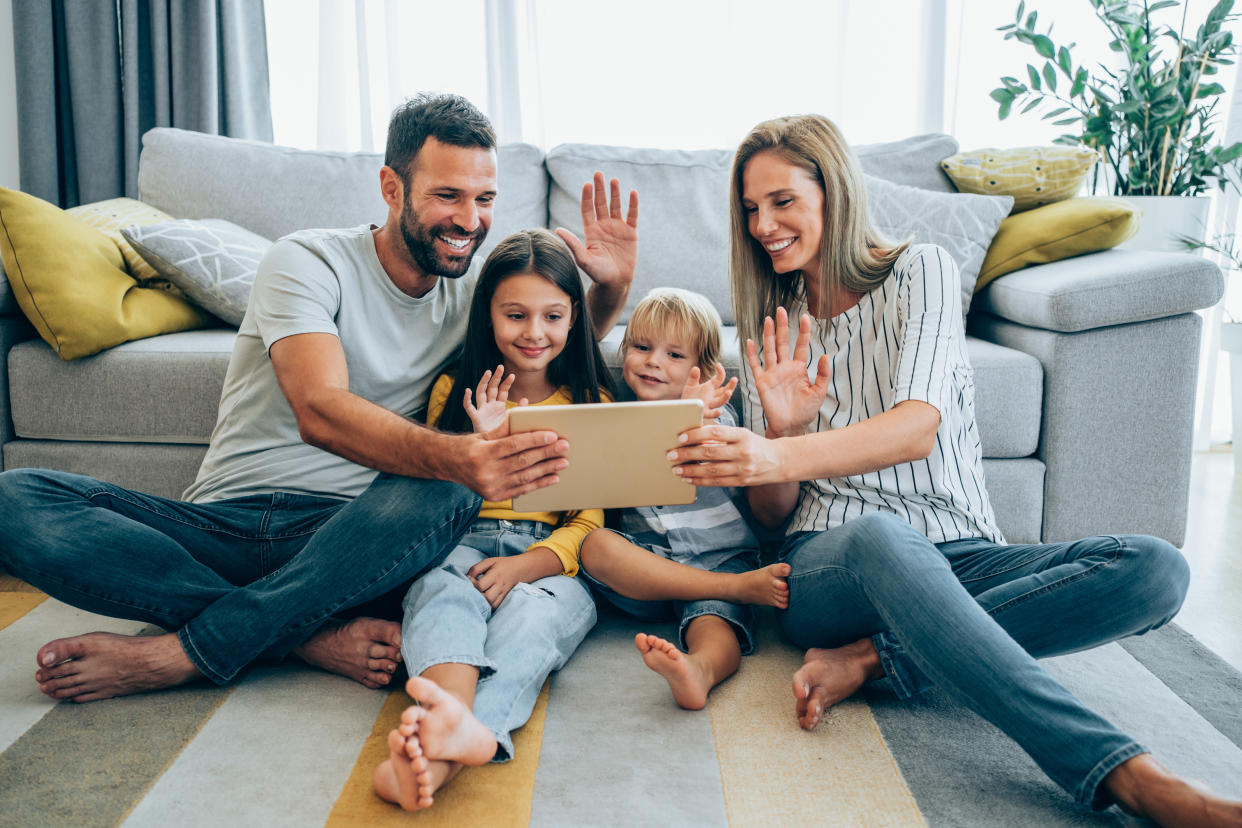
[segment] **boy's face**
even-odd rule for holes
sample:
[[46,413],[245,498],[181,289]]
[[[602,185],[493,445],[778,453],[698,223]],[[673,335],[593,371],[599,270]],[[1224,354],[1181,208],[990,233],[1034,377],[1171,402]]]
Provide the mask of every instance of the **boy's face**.
[[698,354],[682,342],[666,336],[635,336],[625,351],[622,368],[624,381],[640,401],[679,399],[687,383],[691,368],[698,364]]

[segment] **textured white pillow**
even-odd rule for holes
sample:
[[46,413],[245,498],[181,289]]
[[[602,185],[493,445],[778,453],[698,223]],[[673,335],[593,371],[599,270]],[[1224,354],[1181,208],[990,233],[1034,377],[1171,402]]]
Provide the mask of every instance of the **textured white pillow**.
[[200,220],[179,220],[153,225],[125,227],[121,232],[142,257],[162,276],[181,289],[190,300],[229,323],[240,326],[261,258],[272,245],[272,241],[222,219]]
[[910,239],[917,243],[932,243],[944,248],[954,259],[960,270],[963,316],[967,311],[984,258],[1001,222],[1009,213],[1013,205],[1013,197],[936,192],[892,183],[872,176],[865,176],[869,211],[876,228],[894,242]]

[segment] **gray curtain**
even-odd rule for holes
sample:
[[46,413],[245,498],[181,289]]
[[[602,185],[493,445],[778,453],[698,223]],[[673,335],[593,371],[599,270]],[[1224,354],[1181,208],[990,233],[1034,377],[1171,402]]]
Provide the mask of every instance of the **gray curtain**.
[[155,126],[169,126],[207,133],[271,141],[272,135],[264,12],[261,0],[14,0],[13,13],[18,107],[21,190],[65,207],[121,196],[137,197],[137,172],[142,133]]

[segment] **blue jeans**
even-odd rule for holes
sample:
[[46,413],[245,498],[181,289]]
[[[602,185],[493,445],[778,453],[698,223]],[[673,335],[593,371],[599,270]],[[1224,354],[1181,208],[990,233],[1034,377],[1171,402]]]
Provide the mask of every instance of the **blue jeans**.
[[1069,543],[1034,545],[1003,545],[975,539],[935,545],[898,517],[877,512],[825,532],[796,534],[786,540],[781,557],[790,563],[790,608],[779,616],[786,635],[800,647],[836,647],[870,636],[898,696],[907,697],[934,684],[1013,738],[1055,782],[1084,804],[1105,808],[1111,801],[1098,788],[1103,776],[1144,749],[1087,708],[1040,667],[1034,659],[1082,650],[1166,624],[1181,606],[1189,580],[1189,568],[1178,550],[1160,539],[1142,536],[1102,536]]
[[419,675],[434,664],[455,663],[470,665],[480,669],[473,710],[475,716],[497,738],[498,748],[494,761],[505,761],[513,756],[511,732],[528,721],[546,678],[566,662],[596,622],[596,610],[589,592],[577,578],[559,574],[515,585],[494,611],[465,573],[484,558],[518,555],[550,534],[553,528],[540,522],[479,519],[440,566],[412,584],[405,598],[402,637],[402,654],[410,675]]
[[196,668],[215,683],[227,683],[252,661],[283,656],[305,641],[333,614],[379,597],[427,571],[442,559],[468,527],[481,502],[479,496],[456,484],[382,474],[354,501],[278,493],[196,504],[147,495],[78,475],[58,471],[21,469],[0,473],[0,566],[56,598],[94,613],[150,622],[177,633],[182,646]]

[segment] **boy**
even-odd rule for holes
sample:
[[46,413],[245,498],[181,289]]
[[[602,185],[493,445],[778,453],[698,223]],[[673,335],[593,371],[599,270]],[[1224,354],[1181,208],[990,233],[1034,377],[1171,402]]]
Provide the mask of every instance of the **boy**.
[[[701,488],[693,505],[619,509],[618,530],[596,529],[587,536],[580,551],[581,574],[597,594],[627,613],[646,619],[678,618],[681,650],[670,641],[640,632],[635,643],[646,665],[668,681],[676,703],[686,709],[703,709],[709,691],[739,668],[740,656],[753,650],[754,616],[751,604],[788,607],[787,563],[757,568],[759,543],[727,489]],[[635,309],[621,344],[623,380],[639,400],[702,398],[706,416],[728,425],[737,424],[726,404],[738,380],[724,382],[725,372],[719,362],[721,318],[705,296],[676,288],[656,288]]]

